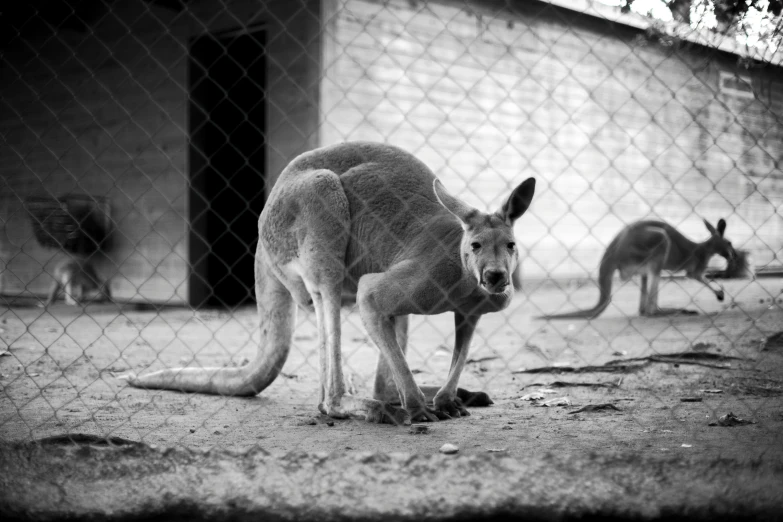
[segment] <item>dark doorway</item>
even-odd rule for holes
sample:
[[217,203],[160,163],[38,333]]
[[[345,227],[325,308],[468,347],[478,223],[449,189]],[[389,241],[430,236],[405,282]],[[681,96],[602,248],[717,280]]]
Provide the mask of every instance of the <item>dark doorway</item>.
[[190,182],[189,219],[191,227],[189,252],[191,268],[189,283],[189,302],[194,307],[235,307],[254,300],[254,256],[257,239],[257,221],[265,200],[266,120],[266,61],[264,32],[259,30],[247,33],[200,36],[192,42],[190,53],[189,86],[190,94],[189,117],[190,146],[189,150]]

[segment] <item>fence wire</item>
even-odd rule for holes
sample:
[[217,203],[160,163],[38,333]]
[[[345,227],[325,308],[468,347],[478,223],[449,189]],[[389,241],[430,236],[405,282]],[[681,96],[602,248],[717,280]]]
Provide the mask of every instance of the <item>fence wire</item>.
[[[255,309],[254,269],[259,217],[283,168],[302,152],[349,141],[370,141],[395,145],[424,162],[452,194],[481,211],[495,211],[518,183],[533,176],[538,184],[530,209],[515,225],[521,285],[510,308],[481,318],[460,385],[487,392],[496,403],[448,426],[466,448],[604,448],[607,444],[641,451],[678,450],[700,445],[728,453],[779,449],[781,373],[783,234],[783,63],[772,39],[760,45],[702,27],[648,16],[597,0],[503,1],[336,0],[29,2],[3,14],[0,177],[0,387],[0,439],[10,442],[80,432],[170,445],[291,449],[411,449],[410,441],[351,421],[334,421],[318,413],[320,367],[315,313],[299,309],[290,356],[274,384],[253,399],[134,389],[117,376],[176,367],[243,367],[255,358],[260,335]],[[758,276],[721,279],[727,297],[721,303],[702,283],[664,271],[658,305],[692,309],[699,314],[640,318],[640,278],[615,278],[611,304],[593,319],[542,320],[535,317],[593,307],[598,300],[599,263],[615,237],[627,226],[641,219],[663,220],[696,243],[711,237],[704,224],[726,219],[725,235]],[[452,317],[441,314],[410,317],[408,363],[420,385],[443,385],[449,370],[455,336]],[[371,398],[378,349],[367,334],[351,291],[343,295],[341,346],[347,392]],[[756,423],[754,431],[712,437],[708,423],[730,422],[729,413]],[[706,272],[718,276],[728,263],[716,254]],[[417,211],[402,199],[397,214],[402,223]],[[287,209],[292,220],[309,210]]]

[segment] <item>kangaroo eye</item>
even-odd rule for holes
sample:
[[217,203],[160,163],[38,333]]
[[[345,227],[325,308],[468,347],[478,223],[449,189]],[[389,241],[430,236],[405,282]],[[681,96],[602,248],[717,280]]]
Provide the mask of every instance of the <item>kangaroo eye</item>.
[[471,242],[471,247],[473,250],[477,250],[481,248],[481,244],[477,242],[473,242],[472,244]]
[[507,244],[507,248],[510,250],[513,250],[515,248],[515,244],[514,242],[510,242]]

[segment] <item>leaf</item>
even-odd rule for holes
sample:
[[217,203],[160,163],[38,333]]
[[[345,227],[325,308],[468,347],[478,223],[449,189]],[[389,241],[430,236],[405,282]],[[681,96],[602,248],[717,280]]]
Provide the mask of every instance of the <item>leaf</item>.
[[604,404],[587,405],[577,410],[572,411],[567,414],[572,414],[586,412],[601,411],[611,409],[611,410],[622,411],[621,409],[610,403],[602,403]]

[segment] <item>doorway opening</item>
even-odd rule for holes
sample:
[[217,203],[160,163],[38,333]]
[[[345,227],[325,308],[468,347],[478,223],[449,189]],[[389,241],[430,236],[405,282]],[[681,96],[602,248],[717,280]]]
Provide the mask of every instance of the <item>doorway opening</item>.
[[189,280],[189,304],[194,307],[233,308],[254,301],[254,256],[258,233],[257,222],[265,201],[266,123],[266,70],[265,31],[257,30],[199,36],[191,42],[189,65],[189,223],[189,261],[191,269]]

